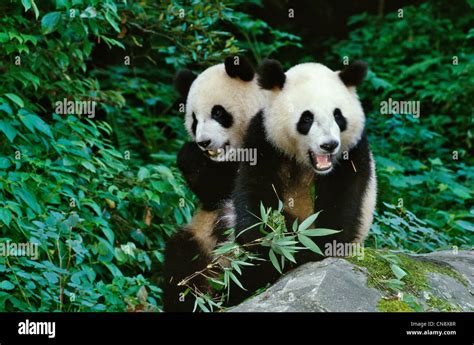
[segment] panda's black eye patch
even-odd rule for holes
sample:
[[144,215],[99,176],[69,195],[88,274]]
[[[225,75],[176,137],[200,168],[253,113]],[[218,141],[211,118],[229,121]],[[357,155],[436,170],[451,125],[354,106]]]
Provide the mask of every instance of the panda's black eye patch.
[[339,108],[336,108],[333,113],[335,120],[340,129],[341,133],[342,132],[347,128],[347,121],[346,119]]
[[216,105],[212,108],[211,113],[211,118],[218,122],[221,126],[225,128],[229,128],[231,127],[233,123],[233,119],[232,115],[225,110],[225,108],[220,105]]
[[304,111],[301,115],[299,120],[297,124],[297,130],[300,134],[305,135],[307,135],[314,121],[314,114],[309,111]]
[[195,136],[196,134],[197,124],[198,122],[195,114],[193,111],[192,115],[192,119],[193,119],[191,130],[192,128],[192,132]]

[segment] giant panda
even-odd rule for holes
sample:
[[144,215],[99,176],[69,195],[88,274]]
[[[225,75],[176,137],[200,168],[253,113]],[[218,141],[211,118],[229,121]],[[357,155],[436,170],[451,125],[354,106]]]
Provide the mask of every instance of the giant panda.
[[[225,228],[231,228],[233,224],[232,204],[226,200],[231,195],[239,163],[228,160],[229,149],[236,149],[242,146],[244,136],[251,118],[263,109],[265,96],[258,84],[254,69],[243,57],[229,56],[223,64],[211,66],[197,76],[187,69],[177,73],[174,83],[176,88],[186,100],[185,113],[185,127],[193,140],[185,144],[178,154],[177,165],[192,192],[198,197],[200,204],[192,218],[191,222],[178,231],[166,244],[164,259],[164,267],[163,302],[165,311],[193,311],[194,301],[191,295],[184,297],[185,287],[177,285],[181,280],[206,267],[211,260],[211,253],[218,241],[226,239],[224,235],[214,230],[216,223]],[[198,275],[189,283],[202,292],[207,292],[208,287],[207,280]]]
[[[257,221],[254,215],[260,214],[260,204],[277,209],[279,200],[283,201],[285,206],[283,212],[288,230],[296,219],[301,221],[318,211],[322,210],[314,224],[315,228],[327,228],[343,231],[330,236],[312,238],[322,250],[327,243],[363,242],[371,226],[376,200],[376,179],[374,162],[365,130],[365,115],[357,95],[355,87],[363,81],[367,72],[367,64],[361,61],[355,62],[339,72],[317,63],[305,63],[294,66],[285,73],[278,61],[268,60],[263,63],[259,72],[259,82],[262,88],[269,91],[268,101],[264,111],[252,119],[244,140],[244,148],[257,148],[258,165],[242,163],[236,180],[232,198],[235,210],[235,239],[241,244],[249,243],[263,236],[256,227],[249,229]],[[269,262],[263,262],[244,269],[241,281],[248,292],[243,292],[238,288],[231,291],[235,302],[264,285],[277,279],[279,275]],[[297,257],[298,264],[322,258],[311,251],[301,251]],[[268,247],[254,246],[252,250],[268,258]],[[315,196],[311,191],[314,186]]]

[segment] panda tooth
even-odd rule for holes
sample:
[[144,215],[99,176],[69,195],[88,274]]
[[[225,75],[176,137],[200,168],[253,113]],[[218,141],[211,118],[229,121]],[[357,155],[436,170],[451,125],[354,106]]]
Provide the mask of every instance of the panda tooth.
[[213,150],[207,150],[208,154],[213,157],[217,155],[219,153]]

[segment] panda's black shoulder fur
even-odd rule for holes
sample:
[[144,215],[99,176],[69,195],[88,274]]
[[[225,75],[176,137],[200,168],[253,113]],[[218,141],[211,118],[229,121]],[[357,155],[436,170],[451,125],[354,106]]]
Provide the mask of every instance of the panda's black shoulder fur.
[[177,162],[178,167],[182,173],[186,182],[191,190],[198,198],[202,204],[203,209],[208,210],[213,210],[218,208],[222,200],[230,196],[234,186],[235,177],[238,167],[238,162],[216,162],[212,160],[199,148],[195,142],[187,142],[178,153]]
[[[246,230],[257,222],[256,215],[260,214],[260,205],[261,201],[266,207],[278,208],[278,198],[275,191],[281,190],[281,183],[278,172],[286,158],[267,140],[262,111],[251,120],[244,139],[244,148],[257,150],[257,162],[254,166],[247,162],[241,162],[235,183],[235,187],[232,196],[235,213],[235,224],[234,228],[237,242],[244,245],[262,236],[257,228]],[[246,291],[231,283],[229,305],[234,305],[241,302],[259,288],[269,283],[276,281],[280,275],[268,261],[258,261],[252,266],[242,268],[242,274],[239,279]],[[251,250],[266,257],[268,250],[261,246],[254,246]],[[286,269],[291,268],[288,264]]]
[[[244,138],[244,148],[249,149],[256,149],[257,157],[256,165],[252,165],[248,162],[242,162],[239,168],[232,197],[234,204],[236,220],[235,232],[238,234],[256,222],[255,214],[259,214],[258,212],[261,202],[267,207],[271,207],[275,210],[278,206],[278,198],[276,192],[281,189],[281,182],[278,176],[279,168],[285,158],[267,139],[263,119],[263,112],[259,112],[251,121]],[[258,231],[247,231],[236,239],[243,244],[254,240],[256,235],[258,235]]]

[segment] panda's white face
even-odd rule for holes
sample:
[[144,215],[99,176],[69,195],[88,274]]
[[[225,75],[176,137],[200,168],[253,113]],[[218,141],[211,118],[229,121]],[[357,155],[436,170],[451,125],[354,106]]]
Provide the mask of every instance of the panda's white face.
[[317,174],[327,174],[333,169],[334,164],[344,151],[348,151],[360,140],[365,122],[365,117],[354,87],[347,87],[340,78],[338,72],[333,71],[323,65],[315,63],[304,63],[293,67],[286,72],[286,80],[282,89],[270,91],[269,104],[265,111],[264,121],[268,139],[279,149],[302,164],[312,168]]
[[244,81],[239,78],[233,78],[228,75],[223,63],[208,68],[197,77],[190,87],[186,105],[185,125],[189,133],[201,149],[213,160],[222,160],[221,151],[227,148],[238,148],[242,146],[245,132],[252,117],[264,107],[264,92],[259,88],[255,77],[250,81]]

